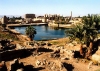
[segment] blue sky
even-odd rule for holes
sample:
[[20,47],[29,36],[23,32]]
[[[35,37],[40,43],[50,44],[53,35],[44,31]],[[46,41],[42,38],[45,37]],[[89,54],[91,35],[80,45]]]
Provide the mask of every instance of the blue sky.
[[73,16],[79,16],[79,15],[81,16],[89,14],[100,14],[100,0],[0,0],[0,15],[21,15],[21,16],[27,13],[35,13],[37,15],[43,15],[47,13],[48,14],[58,14],[66,16],[69,16],[71,11],[73,12]]

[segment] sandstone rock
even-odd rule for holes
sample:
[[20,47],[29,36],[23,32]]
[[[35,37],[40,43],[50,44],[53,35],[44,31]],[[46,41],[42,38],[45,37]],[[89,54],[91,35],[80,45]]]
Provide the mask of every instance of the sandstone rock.
[[24,69],[22,68],[18,69],[15,71],[24,71]]
[[22,49],[22,46],[21,45],[17,43],[16,46],[17,49]]
[[56,67],[53,65],[51,68],[52,71],[55,71]]
[[41,61],[39,60],[36,61],[36,65],[38,68],[41,64]]
[[92,64],[94,63],[91,61],[90,61],[88,65],[88,69],[90,69]]
[[98,46],[98,50],[100,50],[100,46]]
[[59,58],[60,56],[60,54],[58,53],[51,53],[50,57],[55,58]]
[[96,62],[100,63],[100,55],[94,54],[92,56],[92,60],[94,61],[98,61]]
[[71,42],[70,44],[69,42],[68,47],[73,47],[74,46]]
[[64,66],[62,62],[59,62],[59,66],[58,64],[60,70],[61,70],[65,67]]
[[74,51],[72,50],[69,50],[65,51],[65,56],[66,54],[67,58],[71,58],[70,59],[74,57]]

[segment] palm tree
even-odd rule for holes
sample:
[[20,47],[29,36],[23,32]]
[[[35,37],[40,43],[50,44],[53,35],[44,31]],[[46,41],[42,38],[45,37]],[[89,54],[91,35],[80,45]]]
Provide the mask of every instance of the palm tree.
[[88,48],[87,47],[88,50],[85,56],[87,59],[88,55],[89,57],[92,52],[93,44],[95,38],[97,38],[98,31],[97,30],[95,26],[96,25],[94,19],[94,17],[92,16],[89,17],[91,18],[83,17],[83,24],[78,24],[74,26],[75,27],[66,31],[66,34],[69,34],[69,37],[72,41],[78,39],[79,42],[81,43],[80,48],[80,53],[83,57],[83,55],[82,51],[83,53],[82,49],[82,45],[85,44],[86,44]]
[[85,38],[87,38],[86,42],[87,41],[88,48],[89,47],[88,51],[86,55],[86,58],[91,55],[93,47],[94,39],[97,38],[98,30],[99,30],[100,16],[95,15],[91,15],[88,17],[84,17],[83,20],[84,25],[84,29],[88,30],[85,32],[88,32],[84,34],[86,34]]
[[65,31],[66,35],[69,36],[70,42],[72,42],[74,40],[81,44],[80,47],[80,55],[84,56],[83,55],[82,46],[83,43],[84,45],[84,40],[83,42],[84,38],[83,40],[84,35],[83,30],[84,32],[83,27],[82,25],[84,24],[76,24],[75,26],[74,24],[74,28],[68,29]]
[[30,39],[32,41],[36,33],[37,33],[35,28],[31,26],[26,27],[26,31],[25,29],[26,34]]
[[94,21],[96,25],[95,26],[95,27],[98,31],[100,28],[100,16],[94,15]]
[[96,15],[90,15],[87,17],[85,16],[81,19],[83,19],[83,23],[88,24],[90,24],[90,26],[93,26],[94,23],[96,25],[94,26],[98,31],[100,28],[99,29],[100,23],[100,16]]

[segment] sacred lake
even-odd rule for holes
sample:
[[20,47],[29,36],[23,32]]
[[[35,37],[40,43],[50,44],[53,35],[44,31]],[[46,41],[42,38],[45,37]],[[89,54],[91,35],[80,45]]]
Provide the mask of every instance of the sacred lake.
[[[66,29],[62,28],[59,28],[55,27],[57,28],[46,26],[48,25],[39,25],[35,26],[32,26],[36,29],[37,33],[34,38],[34,40],[47,40],[61,38],[66,37],[65,32]],[[26,26],[19,26],[21,27],[17,26],[19,27],[14,27],[14,29],[22,34],[26,35],[25,34],[25,32]]]

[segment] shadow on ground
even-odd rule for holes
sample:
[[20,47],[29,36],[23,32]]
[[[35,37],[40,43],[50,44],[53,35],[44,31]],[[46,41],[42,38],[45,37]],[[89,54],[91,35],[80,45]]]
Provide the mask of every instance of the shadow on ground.
[[8,51],[0,52],[0,61],[7,61],[12,60],[18,58],[24,58],[29,56],[33,54],[31,53],[36,49],[21,49],[19,50],[12,50]]
[[63,64],[67,71],[73,71],[74,67],[73,68],[72,64],[63,63]]
[[53,50],[52,49],[44,48],[38,48],[38,50],[36,51],[41,52],[53,52]]
[[31,65],[28,65],[24,67],[24,71],[37,71],[45,69],[46,68],[41,67],[35,68]]

